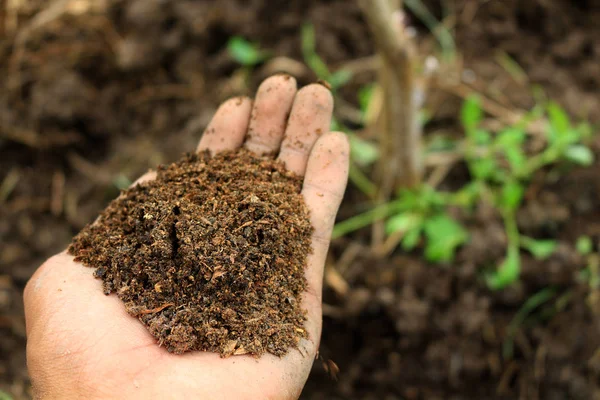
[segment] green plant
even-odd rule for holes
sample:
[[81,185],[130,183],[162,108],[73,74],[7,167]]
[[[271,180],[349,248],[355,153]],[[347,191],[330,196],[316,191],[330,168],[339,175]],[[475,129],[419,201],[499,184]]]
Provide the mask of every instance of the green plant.
[[349,173],[349,179],[357,188],[371,199],[375,197],[377,190],[376,186],[367,176],[363,171],[363,169],[372,165],[379,157],[379,149],[372,143],[362,139],[355,134],[347,131],[347,134],[349,139],[351,152],[351,163]]
[[250,42],[244,38],[239,36],[235,36],[230,38],[227,45],[228,52],[233,59],[244,67],[251,68],[263,62],[270,57],[270,52],[260,49],[260,45],[257,43]]
[[[508,240],[507,254],[505,260],[496,270],[489,273],[486,278],[488,285],[493,289],[500,289],[509,285],[518,279],[520,271],[520,248],[529,251],[535,258],[544,259],[550,256],[556,248],[556,242],[551,240],[539,240],[521,236],[517,227],[516,214],[523,201],[526,188],[534,173],[545,167],[566,161],[581,165],[587,166],[594,162],[593,153],[583,143],[591,134],[591,128],[587,123],[573,126],[566,114],[556,103],[550,103],[545,107],[537,106],[520,123],[505,129],[495,135],[481,127],[483,115],[478,96],[470,96],[462,107],[461,121],[466,133],[465,146],[465,159],[472,178],[485,198],[490,199],[503,217]],[[528,141],[526,129],[529,122],[542,116],[547,116],[546,143],[542,150],[531,156],[526,153]]]
[[402,234],[401,244],[404,250],[413,250],[423,238],[426,244],[424,250],[425,257],[431,262],[451,262],[457,248],[468,240],[468,233],[465,228],[447,214],[448,205],[457,202],[454,198],[443,193],[438,192],[427,186],[423,186],[416,190],[404,190],[400,192],[396,213],[390,217],[386,224],[386,229],[389,234],[398,233]]
[[[467,212],[485,203],[493,206],[503,218],[507,239],[506,256],[502,263],[485,274],[486,283],[493,290],[501,289],[517,281],[520,275],[522,250],[529,252],[534,258],[542,260],[551,256],[557,248],[556,240],[532,238],[520,234],[517,222],[517,212],[525,200],[525,195],[533,175],[542,168],[557,168],[567,164],[590,165],[594,160],[592,151],[584,144],[591,134],[591,128],[587,123],[573,125],[560,107],[553,103],[536,107],[519,123],[494,133],[483,128],[483,112],[478,98],[474,96],[466,99],[461,112],[461,121],[466,135],[462,144],[451,143],[446,140],[438,140],[430,146],[429,151],[452,149],[462,149],[465,163],[472,179],[454,192],[441,192],[425,185],[409,190],[401,190],[395,199],[340,223],[334,229],[334,237],[339,237],[371,224],[378,220],[386,220],[387,234],[399,236],[399,243],[404,250],[411,250],[423,243],[425,258],[435,262],[447,262],[452,260],[457,249],[469,239],[467,230],[457,221],[450,217],[449,210],[454,207]],[[534,151],[529,148],[531,140],[527,133],[528,123],[546,116],[548,122],[544,146]],[[358,149],[356,159],[363,157],[370,163],[376,155],[355,144]],[[594,284],[600,286],[599,275],[595,269],[589,273]]]
[[401,234],[401,246],[405,251],[414,250],[420,243],[425,242],[424,254],[428,260],[434,262],[448,262],[453,259],[457,248],[468,240],[468,231],[448,214],[448,208],[452,205],[459,205],[464,201],[462,197],[464,193],[456,194],[439,192],[430,187],[424,185],[417,188],[401,190],[396,199],[336,225],[333,234],[334,238],[342,236],[353,231],[369,225],[377,220],[386,219],[386,230],[388,234]]
[[302,53],[305,62],[318,78],[327,82],[331,87],[331,89],[334,95],[337,90],[348,82],[352,77],[352,73],[346,69],[341,69],[332,73],[327,65],[317,53],[316,49],[315,30],[313,25],[309,23],[303,25],[301,33]]
[[586,263],[586,267],[580,274],[580,279],[588,284],[591,289],[594,290],[600,289],[600,254],[594,252],[594,247],[592,239],[588,236],[580,236],[576,242],[576,249],[585,259]]
[[592,253],[593,249],[593,244],[592,239],[588,236],[581,236],[577,239],[576,244],[576,248],[579,253],[584,256],[586,256]]

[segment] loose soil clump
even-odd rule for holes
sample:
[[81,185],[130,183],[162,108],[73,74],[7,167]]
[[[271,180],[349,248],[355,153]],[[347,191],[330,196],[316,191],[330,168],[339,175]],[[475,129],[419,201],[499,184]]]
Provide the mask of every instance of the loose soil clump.
[[161,345],[176,354],[194,350],[217,352],[224,356],[244,354],[263,355],[266,351],[280,357],[307,335],[304,329],[305,313],[300,306],[302,294],[306,287],[304,272],[307,256],[311,250],[311,227],[308,210],[300,193],[302,179],[285,170],[282,163],[243,151],[227,152],[212,157],[207,153],[188,155],[181,160],[168,166],[159,167],[156,179],[135,185],[110,204],[95,223],[87,226],[74,238],[69,250],[76,260],[95,269],[95,277],[102,279],[105,294],[116,292],[130,314],[139,318]]

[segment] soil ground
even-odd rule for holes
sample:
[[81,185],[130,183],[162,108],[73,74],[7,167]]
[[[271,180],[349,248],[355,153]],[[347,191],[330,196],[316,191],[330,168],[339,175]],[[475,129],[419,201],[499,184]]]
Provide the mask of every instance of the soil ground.
[[[192,150],[219,102],[232,95],[252,93],[262,78],[279,68],[294,69],[302,84],[316,79],[304,68],[284,58],[258,68],[251,75],[249,85],[224,48],[231,35],[247,36],[278,55],[301,61],[299,26],[310,20],[319,36],[318,51],[332,68],[371,55],[374,50],[357,8],[347,0],[265,1],[165,1],[157,0],[78,2],[30,0],[0,11],[0,292],[0,388],[18,399],[31,397],[24,358],[25,339],[21,292],[27,279],[46,257],[64,248],[76,232],[93,219],[122,188],[155,164],[177,159],[182,152]],[[486,209],[464,219],[475,238],[463,248],[454,264],[443,268],[426,264],[418,254],[396,254],[383,260],[370,254],[364,234],[334,241],[325,294],[325,312],[321,357],[335,361],[340,369],[335,382],[318,361],[302,396],[308,399],[600,399],[600,331],[598,294],[577,278],[585,263],[573,247],[580,234],[600,240],[600,175],[595,167],[573,171],[556,181],[539,176],[518,221],[525,234],[560,239],[559,251],[546,263],[525,258],[521,283],[502,293],[490,293],[481,282],[475,266],[501,260],[505,239],[499,217]],[[507,118],[506,110],[525,109],[533,104],[532,85],[542,85],[547,96],[561,103],[573,115],[600,121],[600,58],[599,33],[600,2],[593,0],[570,1],[460,0],[441,2],[452,7],[448,23],[454,30],[465,68],[458,77],[502,106],[493,110],[497,119]],[[435,115],[426,132],[454,131],[464,86],[442,84],[432,87],[428,105]],[[526,300],[548,286],[554,291],[550,300],[514,332],[509,323]],[[347,103],[356,104],[356,89],[375,78],[371,70],[359,73],[341,93]],[[350,187],[340,213],[340,219],[355,214],[365,200]],[[450,172],[446,185],[465,178],[459,166]],[[501,351],[507,340],[513,342],[513,358],[504,358]],[[338,102],[338,118],[348,118],[347,108]],[[431,45],[416,17],[424,48]],[[507,68],[507,54],[524,69]],[[440,1],[426,2],[441,15]],[[336,284],[332,276],[341,277],[348,286]]]

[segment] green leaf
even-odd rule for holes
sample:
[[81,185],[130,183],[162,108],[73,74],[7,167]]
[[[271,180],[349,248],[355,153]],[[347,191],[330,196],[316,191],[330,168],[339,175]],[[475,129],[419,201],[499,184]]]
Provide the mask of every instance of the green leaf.
[[494,290],[500,290],[510,285],[518,280],[520,273],[520,256],[518,246],[510,246],[508,249],[507,256],[503,262],[495,272],[488,275],[486,280],[488,287]]
[[421,199],[421,190],[415,189],[408,189],[402,188],[398,190],[398,200],[400,209],[405,210],[415,210],[419,208],[423,203]]
[[341,69],[330,75],[328,81],[331,86],[331,89],[334,91],[340,88],[346,84],[351,79],[353,75],[351,71],[347,70]]
[[350,134],[348,135],[350,146],[352,159],[356,162],[356,164],[363,167],[368,166],[374,163],[380,157],[379,148],[375,145],[367,141],[360,138],[354,134]]
[[554,240],[537,240],[532,238],[521,236],[521,246],[532,254],[536,259],[541,260],[545,260],[553,254],[557,247],[557,242]]
[[576,244],[576,248],[579,253],[583,255],[589,255],[593,250],[593,243],[590,237],[588,236],[580,236],[577,240]]
[[570,129],[556,137],[554,141],[550,145],[549,149],[554,149],[557,153],[556,157],[557,157],[565,153],[571,145],[577,144],[581,141],[580,132],[574,129]]
[[369,84],[361,87],[358,91],[358,101],[361,112],[364,120],[370,105],[373,95],[375,88],[375,84]]
[[461,121],[463,126],[468,133],[474,131],[475,129],[483,119],[483,113],[481,107],[481,102],[478,96],[474,95],[470,95],[465,101],[462,107],[461,114]]
[[469,208],[475,206],[478,202],[480,198],[482,192],[481,185],[475,181],[471,181],[471,182],[463,186],[459,191],[455,192],[452,198],[452,204],[457,205],[461,207],[465,207]]
[[235,36],[230,39],[227,45],[228,51],[233,59],[242,65],[247,66],[253,66],[263,61],[268,57],[267,53],[260,50],[257,44],[252,43],[241,37]]
[[584,166],[589,166],[593,164],[594,160],[594,155],[592,151],[588,147],[584,145],[574,145],[569,147],[566,151],[564,155],[566,159],[577,164]]
[[492,137],[489,131],[488,131],[481,129],[476,129],[473,134],[473,138],[475,142],[476,145],[487,145],[491,143],[492,141]]
[[550,102],[547,109],[551,127],[554,132],[559,135],[565,133],[571,129],[571,123],[569,118],[565,111],[556,103]]
[[579,137],[583,139],[587,139],[591,138],[594,133],[594,131],[592,127],[589,122],[585,121],[580,123],[579,123],[576,128],[577,132],[579,133]]
[[344,126],[334,117],[332,117],[330,125],[330,131],[342,131],[347,133],[348,129]]
[[119,189],[120,190],[124,190],[130,187],[132,184],[131,180],[124,175],[125,174],[120,173],[113,178],[113,185]]
[[439,191],[432,187],[428,185],[423,185],[416,191],[415,195],[418,200],[418,206],[426,210],[427,213],[430,213],[432,209],[436,209],[445,206],[448,200],[444,192]]
[[301,33],[301,42],[302,50],[304,57],[306,57],[315,53],[316,46],[314,25],[307,23],[302,26]]
[[328,67],[324,61],[317,55],[313,54],[312,56],[306,58],[305,61],[309,67],[315,74],[318,78],[329,82],[331,78],[331,75],[329,71]]
[[328,67],[324,61],[320,58],[316,52],[316,47],[315,30],[313,24],[308,23],[303,25],[301,33],[302,49],[303,55],[305,62],[309,67],[317,76],[320,79],[327,80],[331,85],[331,74]]
[[473,176],[476,180],[488,180],[494,175],[497,170],[497,164],[495,160],[491,157],[482,158],[470,161],[469,164],[470,171]]
[[449,262],[454,258],[455,252],[458,247],[466,242],[468,238],[468,234],[464,227],[446,214],[440,214],[427,220],[424,226],[424,232],[427,239],[425,251],[425,255],[428,260],[434,262]]
[[520,205],[522,201],[524,194],[524,190],[523,186],[519,183],[514,181],[510,181],[503,185],[500,195],[499,204],[502,209],[509,211],[513,211],[517,209]]
[[404,213],[398,214],[390,218],[386,223],[386,230],[388,234],[396,232],[406,232],[415,228],[422,224],[422,218],[420,215],[413,213],[408,213]]
[[405,251],[409,251],[415,248],[418,244],[421,238],[422,227],[420,226],[408,231],[402,240],[402,247]]
[[523,144],[526,138],[526,134],[523,130],[515,128],[509,128],[499,133],[495,140],[496,144],[505,149],[520,146]]
[[523,85],[525,85],[528,79],[527,73],[524,70],[515,59],[510,56],[509,54],[502,50],[497,50],[495,54],[495,59],[509,74],[514,80]]
[[526,154],[522,151],[520,147],[511,147],[505,149],[505,155],[508,162],[513,172],[518,175],[519,171],[521,171],[526,163]]

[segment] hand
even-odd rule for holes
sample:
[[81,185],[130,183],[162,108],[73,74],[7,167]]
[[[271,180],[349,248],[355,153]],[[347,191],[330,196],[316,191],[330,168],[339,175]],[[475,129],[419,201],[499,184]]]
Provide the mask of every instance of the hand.
[[[322,321],[321,296],[323,270],[333,223],[347,183],[349,148],[345,136],[340,133],[328,133],[333,106],[332,94],[324,87],[315,83],[297,91],[295,80],[288,76],[278,75],[268,79],[260,86],[254,104],[247,97],[228,100],[220,107],[199,144],[198,150],[209,150],[214,153],[244,146],[257,154],[276,154],[289,170],[305,177],[302,192],[309,209],[314,231],[312,240],[313,254],[309,256],[307,270],[308,290],[304,293],[302,305],[307,311],[306,327],[310,339],[301,343],[300,350],[292,350],[281,359],[267,353],[258,359],[248,356],[221,357],[215,353],[195,352],[175,355],[158,346],[141,322],[126,313],[124,305],[115,295],[105,296],[101,288],[101,281],[92,277],[93,269],[74,262],[72,257],[64,252],[51,258],[41,266],[28,283],[24,293],[27,331],[27,359],[34,390],[38,398],[71,398],[168,399],[172,398],[233,399],[289,399],[298,397],[308,376],[318,347]],[[152,173],[147,173],[141,180],[153,179]]]

